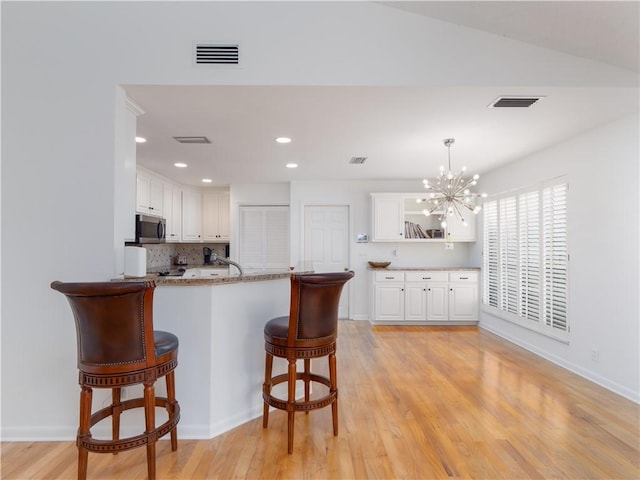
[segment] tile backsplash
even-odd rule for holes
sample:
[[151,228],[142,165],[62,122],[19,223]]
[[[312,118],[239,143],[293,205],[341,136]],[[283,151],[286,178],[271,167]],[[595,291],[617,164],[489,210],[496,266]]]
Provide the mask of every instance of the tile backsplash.
[[188,264],[196,265],[203,264],[204,259],[203,248],[208,247],[220,257],[225,257],[225,244],[207,244],[203,243],[193,244],[183,244],[166,243],[164,244],[143,244],[147,251],[147,269],[173,265],[176,261],[176,257],[182,255],[186,256]]

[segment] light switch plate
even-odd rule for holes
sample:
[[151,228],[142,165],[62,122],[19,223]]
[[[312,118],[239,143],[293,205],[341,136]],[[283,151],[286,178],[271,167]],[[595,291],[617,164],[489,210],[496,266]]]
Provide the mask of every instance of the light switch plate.
[[454,243],[452,242],[446,242],[445,245],[445,249],[448,250],[453,250],[454,248]]

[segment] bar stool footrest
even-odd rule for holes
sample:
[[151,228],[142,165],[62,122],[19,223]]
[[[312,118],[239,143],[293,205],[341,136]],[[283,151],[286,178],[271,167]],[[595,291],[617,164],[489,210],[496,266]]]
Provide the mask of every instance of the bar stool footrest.
[[[167,398],[159,397],[155,397],[155,407],[165,407],[170,414],[169,419],[164,423],[151,431],[134,436],[115,440],[106,440],[92,439],[91,434],[83,436],[78,435],[76,442],[77,446],[91,452],[100,453],[111,453],[129,450],[142,446],[155,441],[173,430],[177,425],[180,419],[180,407],[178,402],[170,403]],[[115,406],[111,405],[100,410],[91,415],[91,419],[90,423],[91,427],[100,421],[112,415]],[[130,409],[144,406],[144,398],[137,398],[125,401],[120,404],[121,411],[125,411]]]

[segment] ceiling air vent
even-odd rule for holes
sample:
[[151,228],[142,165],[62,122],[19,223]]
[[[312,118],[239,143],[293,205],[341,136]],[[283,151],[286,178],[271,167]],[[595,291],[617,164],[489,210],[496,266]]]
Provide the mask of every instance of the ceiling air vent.
[[236,44],[195,44],[195,61],[196,65],[237,65],[239,62],[239,46]]
[[367,159],[368,158],[363,156],[361,157],[352,157],[349,162],[351,164],[363,164]]
[[500,97],[493,102],[489,107],[492,108],[527,108],[529,107],[541,99],[542,97],[536,96],[538,97]]
[[185,144],[209,144],[211,143],[209,139],[207,137],[203,136],[179,136],[177,137],[173,137],[177,142]]

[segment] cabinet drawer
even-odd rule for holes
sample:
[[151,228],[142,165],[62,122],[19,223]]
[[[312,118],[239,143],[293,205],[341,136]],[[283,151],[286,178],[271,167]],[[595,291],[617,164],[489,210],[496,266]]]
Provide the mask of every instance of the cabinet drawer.
[[404,272],[375,272],[375,281],[378,282],[392,281],[396,281],[404,282]]
[[449,272],[449,282],[473,282],[478,283],[478,271],[462,271],[460,272]]
[[447,282],[449,278],[448,276],[448,272],[438,271],[411,271],[405,273],[405,281],[410,282],[421,282],[430,281],[443,282]]

